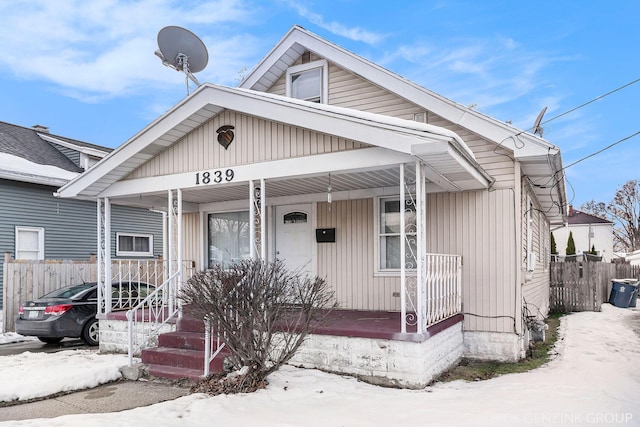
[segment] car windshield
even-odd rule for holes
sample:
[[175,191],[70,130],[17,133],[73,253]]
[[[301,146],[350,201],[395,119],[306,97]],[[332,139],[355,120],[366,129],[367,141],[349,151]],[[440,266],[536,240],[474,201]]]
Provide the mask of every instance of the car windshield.
[[69,298],[73,299],[75,297],[79,294],[96,285],[93,283],[85,283],[87,284],[82,284],[65,287],[51,292],[51,293],[45,295],[43,298]]

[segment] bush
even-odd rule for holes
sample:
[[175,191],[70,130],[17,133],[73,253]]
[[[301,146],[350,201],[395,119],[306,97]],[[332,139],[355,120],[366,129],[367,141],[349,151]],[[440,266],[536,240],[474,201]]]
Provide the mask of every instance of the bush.
[[[258,260],[247,260],[227,266],[217,265],[210,269],[195,274],[183,287],[181,297],[190,312],[204,319],[208,318],[213,326],[217,326],[219,334],[230,354],[227,360],[232,369],[242,373],[235,382],[238,386],[236,391],[254,390],[257,384],[264,384],[266,377],[291,359],[314,326],[324,321],[330,310],[336,307],[334,295],[324,280],[318,277],[310,277],[298,271],[287,270],[281,261],[269,263]],[[230,391],[227,384],[225,392]]]
[[553,232],[551,232],[551,253],[552,255],[556,255],[558,254],[557,247],[555,239]]
[[571,231],[570,231],[567,244],[566,251],[566,255],[575,255],[576,251],[574,239]]

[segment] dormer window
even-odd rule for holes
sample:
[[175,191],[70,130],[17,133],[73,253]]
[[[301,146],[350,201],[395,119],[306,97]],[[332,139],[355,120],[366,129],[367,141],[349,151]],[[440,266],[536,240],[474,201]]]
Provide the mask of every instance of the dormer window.
[[291,67],[287,70],[286,94],[290,97],[316,103],[326,103],[328,96],[327,83],[328,79],[327,74],[327,61],[321,60],[307,63]]

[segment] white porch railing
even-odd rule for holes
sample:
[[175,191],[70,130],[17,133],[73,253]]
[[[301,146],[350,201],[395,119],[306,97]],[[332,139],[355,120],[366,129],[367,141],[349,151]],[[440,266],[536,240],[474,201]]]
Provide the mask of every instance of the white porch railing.
[[[182,280],[187,279],[195,272],[193,261],[184,261],[181,268],[169,275],[169,261],[155,260],[114,260],[112,266],[111,282],[114,290],[111,295],[113,310],[129,308],[126,313],[128,324],[128,349],[129,361],[131,365],[133,355],[137,353],[143,348],[149,345],[151,340],[156,337],[161,329],[165,324],[179,315],[181,306],[178,294]],[[130,297],[135,294],[135,298]]]
[[425,266],[423,274],[423,279],[426,291],[426,299],[425,303],[426,311],[426,327],[452,316],[462,312],[461,274],[462,264],[462,259],[460,255],[431,254],[425,254]]
[[206,318],[204,321],[205,325],[205,339],[204,362],[204,377],[207,377],[210,373],[210,364],[218,354],[222,351],[226,344],[219,332],[220,330],[219,321],[215,329],[210,319]]
[[133,355],[149,344],[152,338],[157,337],[161,328],[172,319],[178,317],[181,307],[180,303],[176,304],[170,309],[168,304],[164,301],[168,299],[167,296],[173,294],[174,299],[177,295],[177,288],[176,283],[181,276],[179,271],[169,277],[166,282],[159,286],[137,305],[126,312],[126,316],[128,323],[128,349],[129,367],[133,362]]

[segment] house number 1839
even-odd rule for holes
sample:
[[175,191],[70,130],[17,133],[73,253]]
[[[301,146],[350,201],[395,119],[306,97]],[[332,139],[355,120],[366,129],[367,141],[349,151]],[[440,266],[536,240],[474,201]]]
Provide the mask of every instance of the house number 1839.
[[234,176],[234,170],[230,169],[223,170],[225,171],[220,170],[200,172],[196,172],[195,181],[196,185],[216,183],[221,183],[224,179],[224,181],[229,182],[233,180]]

